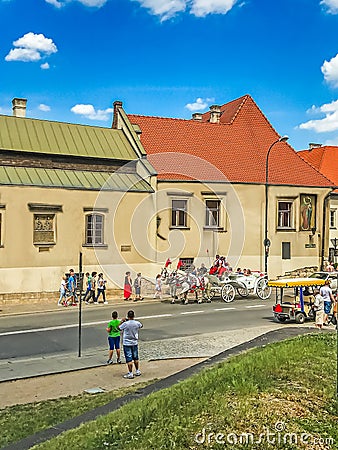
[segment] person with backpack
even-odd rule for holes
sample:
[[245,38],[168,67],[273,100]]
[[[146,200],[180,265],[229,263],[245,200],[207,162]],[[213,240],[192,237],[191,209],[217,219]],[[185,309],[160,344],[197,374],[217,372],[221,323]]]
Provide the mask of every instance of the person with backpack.
[[[108,304],[108,302],[106,300],[105,289],[106,291],[106,281],[103,276],[103,272],[98,275],[97,286],[97,294],[96,298],[95,303],[98,303],[98,298],[99,300],[100,295],[102,295],[104,304]],[[102,303],[101,301],[100,303]]]
[[87,298],[89,298],[91,290],[91,283],[92,277],[88,271],[85,275],[87,279],[86,282],[86,291],[84,295],[83,300],[85,302],[87,302]]
[[73,306],[76,306],[77,297],[76,292],[77,282],[75,274],[74,269],[70,269],[69,274],[68,280],[67,287],[69,294],[69,298],[68,302]]
[[96,278],[97,272],[92,272],[91,276],[90,289],[89,296],[85,302],[86,304],[95,303],[96,303],[96,295],[95,297],[96,289]]

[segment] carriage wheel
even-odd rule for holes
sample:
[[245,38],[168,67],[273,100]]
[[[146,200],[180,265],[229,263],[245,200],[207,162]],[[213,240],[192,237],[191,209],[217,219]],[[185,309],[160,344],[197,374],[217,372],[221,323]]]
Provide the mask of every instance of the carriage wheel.
[[270,297],[272,290],[272,288],[268,286],[268,280],[265,278],[261,278],[257,283],[256,290],[257,296],[263,300],[269,299],[268,298]]
[[233,301],[235,297],[235,288],[230,284],[225,284],[222,288],[221,293],[221,297],[223,300],[224,301],[228,303]]
[[247,287],[245,286],[241,287],[239,287],[237,288],[237,292],[241,297],[245,298],[249,296],[249,291]]

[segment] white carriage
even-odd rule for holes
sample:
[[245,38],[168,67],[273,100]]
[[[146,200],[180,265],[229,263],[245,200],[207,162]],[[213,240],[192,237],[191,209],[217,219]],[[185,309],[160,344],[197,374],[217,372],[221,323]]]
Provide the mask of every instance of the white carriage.
[[269,298],[271,294],[271,287],[268,286],[268,280],[266,276],[260,272],[252,272],[252,274],[248,275],[234,273],[228,275],[222,280],[213,275],[206,275],[207,280],[204,296],[207,301],[209,301],[215,296],[220,296],[222,300],[228,303],[233,301],[237,292],[242,297],[247,297],[250,295],[256,295],[263,300],[265,300]]

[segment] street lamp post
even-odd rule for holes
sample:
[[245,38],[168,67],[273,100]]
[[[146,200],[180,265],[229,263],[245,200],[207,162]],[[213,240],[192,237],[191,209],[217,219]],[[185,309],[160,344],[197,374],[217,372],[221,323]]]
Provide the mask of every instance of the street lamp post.
[[263,244],[264,248],[264,270],[266,275],[268,272],[268,259],[269,249],[271,242],[268,236],[268,194],[269,172],[269,156],[272,149],[274,145],[280,142],[285,142],[289,139],[288,136],[283,136],[271,144],[266,155],[265,174],[265,217],[264,240]]

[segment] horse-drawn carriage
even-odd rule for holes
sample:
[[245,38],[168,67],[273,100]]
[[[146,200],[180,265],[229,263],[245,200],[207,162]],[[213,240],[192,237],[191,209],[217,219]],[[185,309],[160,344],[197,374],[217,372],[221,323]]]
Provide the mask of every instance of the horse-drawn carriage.
[[188,294],[191,293],[195,294],[195,299],[199,304],[204,300],[209,303],[216,296],[221,297],[222,300],[228,303],[233,301],[237,292],[242,297],[246,297],[251,294],[255,295],[264,300],[270,297],[272,288],[268,286],[268,281],[266,276],[259,272],[254,272],[250,275],[244,275],[235,273],[226,275],[221,279],[215,275],[208,274],[198,277],[190,272],[185,272],[181,270],[171,271],[166,268],[162,269],[162,281],[169,285],[172,303],[180,297],[182,301],[186,304],[188,303]]
[[218,294],[225,302],[232,302],[234,299],[237,292],[242,297],[247,297],[250,295],[256,295],[263,300],[265,300],[269,298],[271,294],[271,287],[268,286],[268,280],[266,276],[260,272],[253,272],[249,275],[247,275],[236,273],[231,273],[222,280],[219,280],[216,276],[206,275],[211,285],[210,288],[206,287],[206,297],[211,299]]

